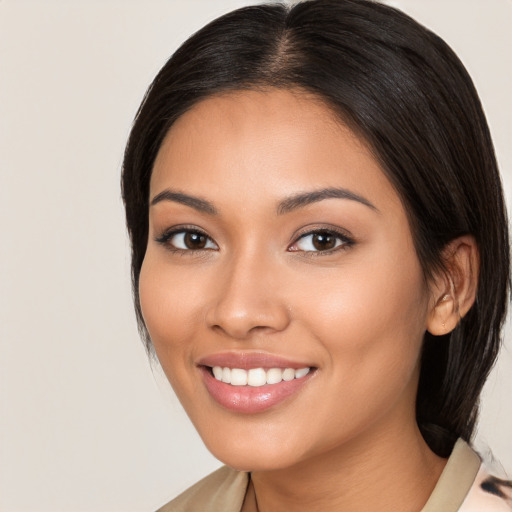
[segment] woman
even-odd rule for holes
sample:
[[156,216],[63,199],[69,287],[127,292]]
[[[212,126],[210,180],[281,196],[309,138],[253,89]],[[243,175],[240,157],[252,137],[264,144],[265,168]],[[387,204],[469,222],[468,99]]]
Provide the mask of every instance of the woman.
[[149,351],[154,353],[209,451],[227,465],[164,507],[164,511],[388,510],[403,511],[510,510],[509,483],[488,477],[469,444],[475,426],[480,392],[498,352],[509,287],[509,244],[501,187],[489,131],[474,87],[462,64],[444,42],[398,10],[365,0],[314,0],[293,6],[265,5],[241,9],[216,20],[191,37],[164,66],[149,89],[136,118],[126,150],[122,182],[128,228],[132,243],[132,272],[137,318]]

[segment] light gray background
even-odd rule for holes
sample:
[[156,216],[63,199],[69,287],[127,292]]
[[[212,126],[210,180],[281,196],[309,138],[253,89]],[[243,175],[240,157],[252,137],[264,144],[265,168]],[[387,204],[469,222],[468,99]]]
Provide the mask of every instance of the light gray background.
[[[5,512],[151,511],[219,464],[206,452],[175,398],[160,379],[156,384],[137,336],[130,295],[128,250],[119,189],[119,173],[124,145],[133,116],[149,82],[178,44],[208,21],[226,11],[251,2],[239,0],[112,1],[0,0],[0,477],[0,511]],[[511,0],[397,0],[392,2],[443,36],[459,54],[475,80],[491,124],[509,205],[512,198],[512,153],[510,139],[512,75]],[[508,471],[512,472],[512,345],[509,333],[507,345],[485,391],[477,446],[486,451],[489,445]]]

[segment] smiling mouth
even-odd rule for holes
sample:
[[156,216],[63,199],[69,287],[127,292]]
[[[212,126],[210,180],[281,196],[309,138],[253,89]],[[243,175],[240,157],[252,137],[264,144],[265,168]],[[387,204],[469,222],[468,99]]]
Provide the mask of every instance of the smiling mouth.
[[311,372],[315,368],[307,367],[297,369],[291,368],[268,368],[270,369],[259,368],[245,369],[214,366],[209,368],[210,372],[216,380],[232,386],[241,386],[260,387],[266,385],[273,385],[281,383],[282,381],[289,382],[298,379],[302,379]]
[[[249,414],[260,413],[276,406],[297,396],[300,392],[317,372],[317,367],[286,367],[258,365],[253,366],[242,360],[241,364],[247,368],[238,368],[235,362],[232,367],[221,365],[220,360],[216,365],[214,362],[198,365],[203,377],[203,381],[211,397],[216,402],[223,407],[237,413]],[[257,355],[251,363],[256,361]]]

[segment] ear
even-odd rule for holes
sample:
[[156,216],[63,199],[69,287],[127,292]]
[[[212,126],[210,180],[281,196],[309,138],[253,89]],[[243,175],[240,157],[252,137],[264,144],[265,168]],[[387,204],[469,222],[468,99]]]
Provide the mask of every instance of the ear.
[[467,235],[455,239],[448,244],[442,252],[446,270],[438,274],[431,284],[431,290],[432,296],[427,324],[427,330],[434,335],[443,335],[452,331],[473,305],[476,296],[479,270],[479,257],[477,244],[473,236]]

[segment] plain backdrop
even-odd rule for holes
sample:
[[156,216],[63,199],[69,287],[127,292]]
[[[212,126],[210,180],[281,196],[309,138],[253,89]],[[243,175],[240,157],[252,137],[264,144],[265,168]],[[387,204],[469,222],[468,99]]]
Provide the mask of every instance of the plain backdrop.
[[[131,301],[128,247],[119,188],[119,176],[124,144],[134,115],[148,83],[181,41],[214,17],[249,2],[240,0],[112,0],[108,1],[0,0],[0,461],[0,512],[114,512],[151,511],[220,464],[206,451],[165,381],[154,378],[137,335]],[[391,2],[446,38],[463,60],[477,84],[493,133],[509,205],[512,198],[511,101],[512,81],[512,2],[508,0],[398,0]],[[477,445],[488,457],[490,448],[508,471],[512,472],[512,346],[511,335],[485,390]]]

